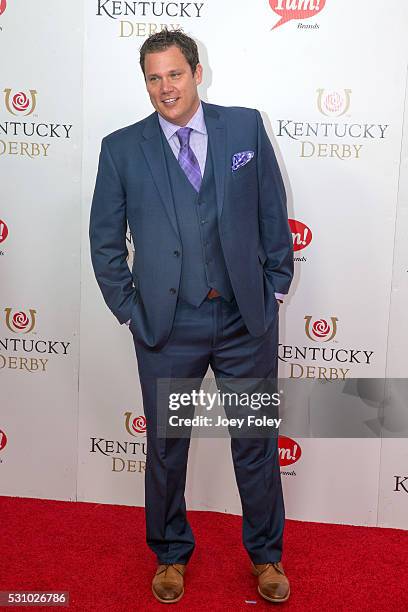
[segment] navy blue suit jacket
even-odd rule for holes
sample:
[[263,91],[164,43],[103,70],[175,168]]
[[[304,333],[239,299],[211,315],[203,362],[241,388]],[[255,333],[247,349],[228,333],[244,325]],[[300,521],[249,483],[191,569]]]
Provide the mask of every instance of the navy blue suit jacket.
[[[103,138],[90,220],[91,257],[97,281],[107,304],[121,324],[131,319],[131,329],[138,340],[147,346],[159,348],[164,345],[172,329],[182,264],[182,246],[178,230],[173,198],[166,167],[160,127],[156,112],[141,121]],[[258,110],[218,106],[202,102],[214,168],[220,237],[229,276],[240,312],[251,335],[262,336],[279,308],[274,293],[288,293],[293,273],[293,245],[287,218],[285,189],[273,150]],[[232,173],[232,154],[244,151],[254,151],[254,157],[245,165]],[[126,238],[127,222],[133,238],[135,253],[132,271],[128,268]],[[174,256],[178,250],[181,257]]]

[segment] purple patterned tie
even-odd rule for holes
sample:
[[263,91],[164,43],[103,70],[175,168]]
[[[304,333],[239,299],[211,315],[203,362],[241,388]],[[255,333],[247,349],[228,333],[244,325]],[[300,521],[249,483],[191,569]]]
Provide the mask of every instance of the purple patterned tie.
[[196,191],[199,192],[202,180],[200,168],[198,161],[189,143],[190,135],[192,128],[188,127],[180,128],[177,132],[176,131],[180,145],[180,149],[178,157],[178,161],[182,169],[190,182]]

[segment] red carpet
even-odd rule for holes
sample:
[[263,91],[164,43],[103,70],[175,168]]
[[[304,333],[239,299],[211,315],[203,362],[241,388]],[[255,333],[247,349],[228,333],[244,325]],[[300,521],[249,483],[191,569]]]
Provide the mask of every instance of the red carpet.
[[[209,512],[190,512],[189,516],[196,536],[197,547],[188,568],[186,582],[186,594],[181,602],[167,607],[154,601],[149,587],[156,561],[144,542],[144,509],[130,507],[0,497],[0,590],[64,590],[70,592],[71,604],[69,608],[55,608],[92,612],[126,612],[147,610],[232,611],[238,610],[327,611],[408,611],[408,531],[332,525],[287,521],[283,564],[291,582],[292,594],[288,602],[279,606],[265,602],[256,593],[256,579],[249,573],[249,561],[240,541],[241,521],[239,517]],[[51,608],[29,608],[42,611]],[[7,609],[28,610],[20,607]]]

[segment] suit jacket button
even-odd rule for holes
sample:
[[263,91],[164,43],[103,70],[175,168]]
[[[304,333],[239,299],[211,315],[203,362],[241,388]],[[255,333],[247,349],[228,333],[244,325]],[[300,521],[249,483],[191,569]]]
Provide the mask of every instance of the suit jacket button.
[[173,253],[175,257],[179,257],[180,256],[180,252],[179,250],[175,250]]
[[170,287],[169,292],[174,295],[175,293],[176,295],[176,290],[175,288],[171,288]]

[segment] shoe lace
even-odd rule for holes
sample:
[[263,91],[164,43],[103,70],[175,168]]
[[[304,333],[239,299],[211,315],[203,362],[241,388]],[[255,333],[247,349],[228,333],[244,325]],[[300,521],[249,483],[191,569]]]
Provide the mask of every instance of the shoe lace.
[[167,564],[166,563],[165,568],[161,573],[165,572],[164,573],[166,578],[167,576],[167,572],[171,566],[172,567],[182,576],[183,576],[183,573],[177,568],[175,564]]
[[270,563],[267,563],[265,567],[260,573],[259,575],[263,574],[269,567],[273,567],[279,574],[284,575],[284,572],[281,567],[280,567],[278,562],[274,562]]

